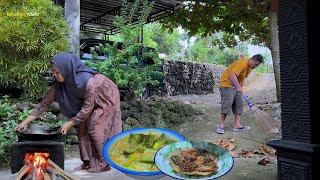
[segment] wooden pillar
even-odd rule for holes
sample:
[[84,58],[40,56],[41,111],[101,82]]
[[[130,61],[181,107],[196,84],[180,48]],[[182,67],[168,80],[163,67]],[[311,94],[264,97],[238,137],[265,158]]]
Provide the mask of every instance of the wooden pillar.
[[69,40],[70,48],[70,52],[79,56],[80,36],[80,0],[65,0],[65,17],[69,25],[70,29]]
[[285,180],[305,180],[309,179],[320,180],[320,175],[320,117],[319,109],[316,108],[320,102],[319,73],[320,61],[319,57],[320,27],[319,29],[320,22],[318,16],[314,15],[318,13],[319,2],[316,0],[279,0],[279,10],[278,14],[280,54],[280,76],[281,98],[282,120],[282,140],[276,140],[268,142],[267,144],[277,149],[278,165],[278,179]]

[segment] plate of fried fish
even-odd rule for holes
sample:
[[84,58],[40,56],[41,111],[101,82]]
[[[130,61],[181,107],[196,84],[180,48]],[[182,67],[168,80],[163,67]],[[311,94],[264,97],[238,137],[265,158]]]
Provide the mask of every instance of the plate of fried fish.
[[155,156],[155,163],[158,169],[169,176],[179,179],[200,179],[204,180],[217,178],[222,176],[229,172],[232,168],[234,163],[233,158],[229,153],[228,150],[224,149],[217,145],[208,142],[200,141],[180,141],[165,146],[158,151]]

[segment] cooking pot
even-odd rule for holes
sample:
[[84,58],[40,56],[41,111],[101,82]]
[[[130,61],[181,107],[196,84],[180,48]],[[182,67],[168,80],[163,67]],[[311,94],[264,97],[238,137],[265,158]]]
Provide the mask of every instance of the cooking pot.
[[18,132],[18,137],[19,141],[33,141],[52,140],[63,140],[63,136],[64,137],[60,131],[60,127],[51,127],[43,125],[32,125],[28,127],[27,127],[20,132]]

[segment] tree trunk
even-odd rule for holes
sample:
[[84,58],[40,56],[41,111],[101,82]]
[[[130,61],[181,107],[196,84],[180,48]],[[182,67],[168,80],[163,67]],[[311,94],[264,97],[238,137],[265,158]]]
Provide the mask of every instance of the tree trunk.
[[276,87],[276,92],[277,100],[279,103],[281,99],[280,94],[280,67],[279,63],[280,59],[279,54],[279,47],[278,28],[278,24],[277,19],[278,21],[277,12],[277,0],[270,0],[270,7],[268,12],[269,24],[270,43],[269,47],[271,52],[273,64],[274,73],[275,77]]
[[65,17],[69,25],[70,29],[69,40],[70,48],[70,52],[79,56],[79,52],[80,36],[80,0],[65,0]]

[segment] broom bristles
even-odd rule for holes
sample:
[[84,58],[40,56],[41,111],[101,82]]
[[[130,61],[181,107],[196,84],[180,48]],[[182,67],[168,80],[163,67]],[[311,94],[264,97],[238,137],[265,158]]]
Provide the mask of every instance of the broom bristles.
[[280,131],[281,124],[280,123],[276,121],[265,112],[258,108],[252,108],[251,111],[252,109],[255,118],[258,122],[262,130],[267,133],[279,133]]

